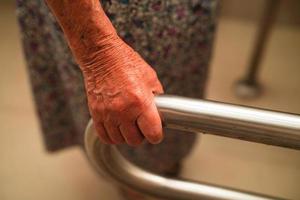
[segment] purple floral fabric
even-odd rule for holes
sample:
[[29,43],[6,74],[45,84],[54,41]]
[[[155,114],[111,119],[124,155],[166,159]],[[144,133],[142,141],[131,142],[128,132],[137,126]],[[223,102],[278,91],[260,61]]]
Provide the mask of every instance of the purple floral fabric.
[[[102,0],[101,2],[107,14],[116,28],[119,35],[143,57],[149,64],[155,68],[167,94],[172,94],[197,98],[203,98],[205,84],[207,77],[213,39],[215,31],[217,0],[188,0],[184,1],[174,0]],[[84,129],[90,117],[88,111],[82,75],[68,47],[61,30],[43,0],[17,0],[17,14],[22,35],[22,40],[37,109],[46,146],[49,151],[53,151],[77,144],[82,145]],[[190,150],[195,140],[195,134],[184,134],[180,131],[165,130],[166,139],[160,145],[151,145],[147,143],[136,149],[123,145],[119,147],[120,151],[129,159],[137,164],[156,172],[162,172],[183,159]]]

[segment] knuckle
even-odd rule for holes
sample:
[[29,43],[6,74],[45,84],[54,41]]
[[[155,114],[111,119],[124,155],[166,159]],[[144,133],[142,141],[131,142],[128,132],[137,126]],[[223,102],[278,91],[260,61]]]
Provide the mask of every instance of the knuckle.
[[145,97],[143,93],[139,91],[135,91],[137,92],[132,92],[130,95],[130,101],[129,106],[132,107],[130,106],[137,108],[141,108],[145,105],[146,101]]
[[149,80],[153,83],[157,82],[158,81],[158,77],[156,71],[153,69],[151,69],[151,73],[150,71],[148,78],[149,76]]
[[90,112],[93,113],[98,114],[96,113],[100,114],[98,113],[103,113],[104,109],[103,107],[99,102],[93,101],[94,102],[89,102],[88,105]]
[[109,112],[113,113],[117,113],[121,112],[124,108],[125,102],[123,101],[118,100],[120,101],[115,101],[111,102],[111,103],[107,108]]
[[148,70],[147,71],[147,75],[149,76],[150,74],[150,77],[157,76],[157,74],[154,68],[153,68],[149,66]]
[[141,101],[142,96],[139,91],[135,91],[137,90],[129,92],[130,99],[132,102],[136,102],[137,103]]
[[90,101],[89,100],[88,105],[90,109],[90,110],[95,111],[97,109],[97,105],[95,101]]

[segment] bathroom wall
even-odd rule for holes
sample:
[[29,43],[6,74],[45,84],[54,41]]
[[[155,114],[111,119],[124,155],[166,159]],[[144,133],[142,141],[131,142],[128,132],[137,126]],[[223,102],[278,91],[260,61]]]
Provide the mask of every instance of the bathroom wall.
[[[249,20],[258,20],[261,15],[262,12],[267,1],[268,0],[253,0],[249,1],[233,0],[223,0],[222,3],[221,15],[226,16],[226,17],[237,18]],[[281,23],[290,24],[295,24],[300,25],[300,1],[298,0],[281,0],[280,3],[280,7],[277,19],[277,22]]]

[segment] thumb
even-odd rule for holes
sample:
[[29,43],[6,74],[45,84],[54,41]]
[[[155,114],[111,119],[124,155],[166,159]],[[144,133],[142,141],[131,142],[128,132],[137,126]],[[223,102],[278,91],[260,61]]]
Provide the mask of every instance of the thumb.
[[149,142],[153,144],[156,144],[161,142],[163,138],[162,125],[161,119],[155,104],[153,100],[152,102],[147,109],[142,115],[141,114],[137,120],[137,123],[142,133]]

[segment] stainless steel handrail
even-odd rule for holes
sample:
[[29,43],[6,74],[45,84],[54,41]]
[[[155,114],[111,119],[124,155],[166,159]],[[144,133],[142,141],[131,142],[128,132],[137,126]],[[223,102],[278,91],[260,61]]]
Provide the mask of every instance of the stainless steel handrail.
[[[205,132],[228,137],[286,147],[300,149],[300,116],[292,114],[271,111],[239,106],[201,100],[195,100],[186,98],[167,96],[160,96],[155,98],[156,104],[163,117],[164,125],[170,128],[189,130],[195,132]],[[172,199],[183,199],[187,200],[198,199],[215,199],[219,200],[224,199],[245,199],[249,200],[276,199],[274,198],[250,193],[216,186],[203,183],[172,179],[160,176],[146,171],[136,166],[125,159],[114,146],[101,144],[97,138],[91,120],[87,127],[85,135],[85,146],[87,154],[90,160],[99,172],[109,177],[115,182],[135,189],[149,195]]]

